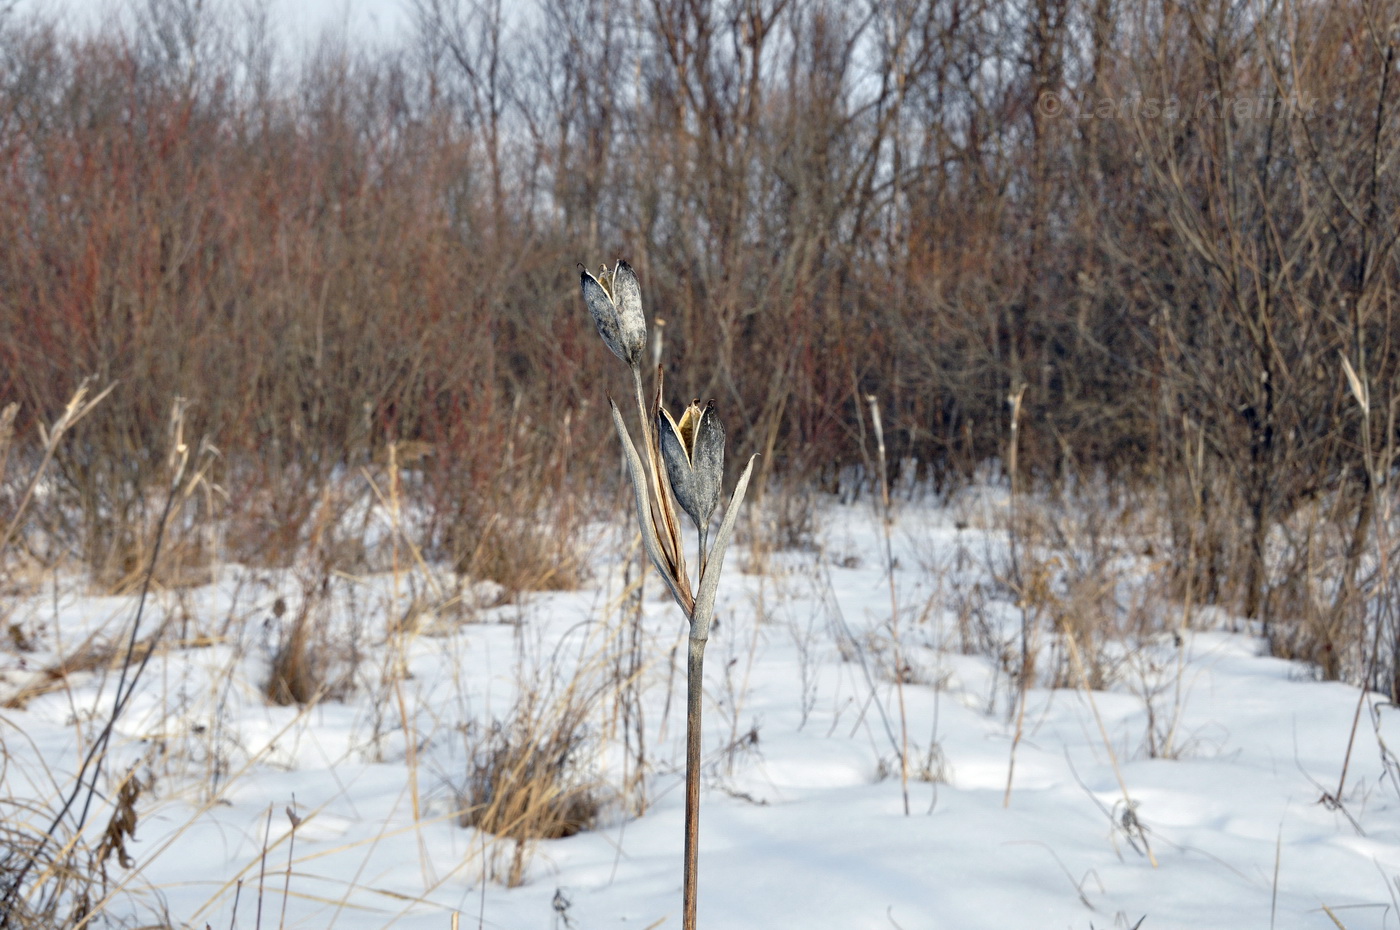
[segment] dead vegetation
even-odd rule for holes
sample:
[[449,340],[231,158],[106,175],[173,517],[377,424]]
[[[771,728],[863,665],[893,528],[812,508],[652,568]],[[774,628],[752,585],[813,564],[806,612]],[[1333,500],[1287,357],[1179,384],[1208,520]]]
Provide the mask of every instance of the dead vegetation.
[[589,742],[587,708],[573,698],[552,706],[539,706],[538,695],[530,693],[506,720],[493,722],[485,732],[468,733],[472,759],[459,794],[460,822],[506,841],[495,846],[492,869],[494,877],[510,888],[522,884],[535,842],[571,836],[596,825],[610,790],[588,771]]
[[[869,4],[860,14],[809,0],[754,5],[745,16],[681,15],[681,0],[657,0],[642,17],[602,0],[541,3],[552,28],[525,35],[428,12],[479,3],[419,4],[415,55],[322,55],[281,63],[265,35],[225,44],[212,7],[158,0],[127,34],[80,39],[47,22],[0,16],[0,222],[12,237],[0,267],[0,593],[5,648],[29,673],[5,703],[13,709],[97,671],[133,672],[172,642],[168,631],[82,639],[54,655],[45,629],[9,617],[10,606],[79,574],[89,590],[129,597],[206,585],[229,563],[292,573],[297,589],[273,616],[265,698],[302,708],[364,686],[355,636],[413,638],[429,615],[448,627],[535,591],[571,589],[587,581],[590,524],[619,474],[610,436],[576,428],[625,387],[596,351],[572,285],[575,260],[624,256],[642,272],[649,306],[666,308],[667,373],[689,395],[722,397],[732,448],[762,450],[768,492],[747,553],[753,572],[814,546],[822,491],[854,498],[880,486],[952,492],[991,460],[1038,503],[1013,518],[1021,563],[989,585],[950,565],[945,588],[962,652],[992,656],[1014,684],[1159,689],[1133,657],[1215,607],[1254,625],[1277,653],[1400,699],[1400,638],[1393,524],[1400,219],[1392,153],[1400,151],[1394,0],[1268,4],[1037,0],[1015,17],[1001,4]],[[519,881],[530,841],[583,828],[598,814],[598,789],[576,786],[587,727],[579,710],[537,706],[475,735],[464,820],[515,844],[503,878]],[[8,885],[5,927],[73,924],[102,898],[94,849],[35,838],[54,809],[14,809],[5,816],[7,845],[43,880],[21,909]],[[407,580],[391,609],[351,601],[355,579],[379,571]],[[897,643],[883,642],[884,679],[914,684]],[[1166,711],[1149,725],[1149,753],[1173,752]],[[1020,642],[1006,638],[994,614],[1007,601],[1023,615]],[[883,422],[888,454],[875,464],[872,413]],[[464,593],[489,580],[500,590],[480,604]],[[631,645],[627,686],[645,663]],[[176,448],[188,466],[171,489]],[[196,630],[183,643],[228,641]],[[1008,61],[994,73],[966,61]]]

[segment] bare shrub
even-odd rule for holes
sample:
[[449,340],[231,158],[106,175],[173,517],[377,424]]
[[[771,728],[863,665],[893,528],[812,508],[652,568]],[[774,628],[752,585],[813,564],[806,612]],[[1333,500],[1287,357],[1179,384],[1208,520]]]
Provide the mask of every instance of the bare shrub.
[[479,515],[453,526],[448,541],[449,546],[461,555],[453,561],[459,572],[467,576],[497,582],[509,593],[531,591],[572,590],[579,587],[584,577],[584,562],[564,513],[546,512],[516,518],[499,512]]
[[819,529],[818,515],[819,499],[815,489],[807,483],[794,482],[790,483],[779,483],[765,495],[756,511],[756,517],[766,534],[769,546],[779,551],[812,552],[816,547],[816,536]]
[[[144,561],[162,481],[167,403],[187,397],[190,436],[208,436],[223,455],[213,481],[226,495],[173,532],[161,574],[174,586],[194,582],[219,550],[252,564],[293,565],[320,489],[377,457],[390,441],[434,448],[422,471],[425,552],[518,590],[568,585],[579,487],[614,473],[610,446],[573,436],[600,384],[625,391],[585,341],[588,324],[567,283],[581,252],[628,258],[667,320],[666,376],[689,397],[717,398],[734,446],[763,450],[764,482],[849,491],[871,475],[863,397],[879,396],[894,488],[925,478],[945,490],[1008,449],[1007,396],[1025,388],[1017,471],[1052,484],[1089,474],[1174,495],[1169,544],[1183,600],[1232,609],[1262,623],[1277,648],[1351,675],[1371,616],[1352,593],[1313,604],[1280,590],[1270,540],[1319,494],[1344,534],[1341,575],[1354,593],[1373,532],[1375,474],[1355,461],[1365,429],[1382,454],[1382,397],[1367,428],[1332,363],[1344,351],[1376,386],[1396,380],[1397,194],[1389,180],[1400,131],[1390,36],[1396,1],[1303,4],[1035,1],[1021,17],[986,2],[953,16],[940,4],[872,4],[865,13],[812,0],[757,5],[744,16],[662,0],[641,12],[601,0],[546,0],[547,29],[519,33],[485,0],[419,0],[411,49],[378,56],[356,49],[281,63],[265,34],[240,35],[204,4],[149,3],[128,34],[78,39],[49,24],[7,18],[0,44],[0,225],[14,233],[0,260],[0,402],[19,402],[9,461],[38,462],[35,425],[54,422],[83,377],[117,389],[74,433],[77,447],[51,470],[27,556],[80,559],[104,588],[123,589]],[[779,499],[775,546],[805,543],[801,498]],[[229,523],[226,543],[206,537],[216,502]]]
[[499,583],[509,597],[528,591],[569,590],[579,586],[586,570],[579,539],[593,496],[582,491],[568,471],[571,441],[551,445],[550,436],[518,423],[499,432],[500,445],[491,443],[473,429],[451,427],[422,476],[421,493],[429,514],[425,552],[448,563],[460,576]]

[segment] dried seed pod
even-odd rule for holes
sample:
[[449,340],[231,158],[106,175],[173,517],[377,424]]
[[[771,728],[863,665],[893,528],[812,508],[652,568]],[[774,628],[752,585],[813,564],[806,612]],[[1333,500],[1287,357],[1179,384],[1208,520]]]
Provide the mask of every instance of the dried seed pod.
[[717,506],[723,477],[725,431],[711,401],[702,409],[697,400],[688,407],[678,423],[663,406],[658,414],[661,454],[673,492],[681,507],[704,533]]
[[640,363],[647,341],[646,324],[642,307],[639,282],[632,268],[624,261],[619,261],[610,273],[605,264],[596,278],[585,269],[581,273],[581,289],[586,304],[605,343],[613,353],[630,366],[635,367]]

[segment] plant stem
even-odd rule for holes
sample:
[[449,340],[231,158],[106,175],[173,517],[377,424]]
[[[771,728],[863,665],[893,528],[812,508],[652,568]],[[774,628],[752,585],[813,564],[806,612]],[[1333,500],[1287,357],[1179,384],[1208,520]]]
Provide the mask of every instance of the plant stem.
[[695,930],[698,877],[698,829],[701,749],[701,721],[703,686],[703,657],[707,640],[692,637],[688,639],[687,693],[686,797],[683,890],[683,930]]
[[1008,446],[1008,469],[1010,489],[1008,520],[1008,544],[1012,577],[1017,590],[1021,613],[1021,661],[1018,685],[1018,703],[1010,752],[1007,781],[1003,799],[1003,808],[1009,808],[1012,792],[1017,749],[1023,736],[1027,694],[1030,683],[1033,650],[1030,643],[1033,619],[1025,595],[1025,585],[1020,568],[1018,553],[1018,440],[1019,420],[1026,386],[1022,384],[1008,400],[1011,406],[1010,435]]
[[892,529],[891,502],[887,473],[886,448],[878,402],[875,394],[867,394],[866,398],[871,411],[872,423],[877,442],[881,497],[880,515],[886,550],[886,566],[891,604],[890,627],[894,648],[894,679],[898,700],[901,727],[899,748],[901,784],[904,813],[906,817],[910,815],[909,792],[908,736],[907,715],[903,689],[905,666],[899,634],[899,610],[894,572],[895,564],[892,548]]

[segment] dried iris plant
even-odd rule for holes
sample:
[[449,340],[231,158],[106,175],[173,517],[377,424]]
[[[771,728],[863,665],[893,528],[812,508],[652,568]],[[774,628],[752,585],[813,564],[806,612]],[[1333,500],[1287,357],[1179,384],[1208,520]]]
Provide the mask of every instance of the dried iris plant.
[[[613,420],[622,445],[634,494],[638,520],[646,553],[689,622],[687,693],[686,804],[683,882],[683,930],[694,930],[696,921],[703,661],[723,560],[751,474],[752,457],[742,473],[712,545],[708,548],[710,522],[720,499],[726,434],[712,402],[702,408],[696,400],[677,421],[662,405],[663,379],[658,365],[655,396],[649,407],[645,401],[640,364],[648,340],[638,279],[629,264],[620,260],[610,272],[605,266],[597,277],[583,269],[581,276],[582,296],[606,345],[630,368],[645,441],[646,463],[641,460],[617,405],[610,401]],[[682,547],[676,504],[693,520],[699,533],[698,588],[692,591]]]

